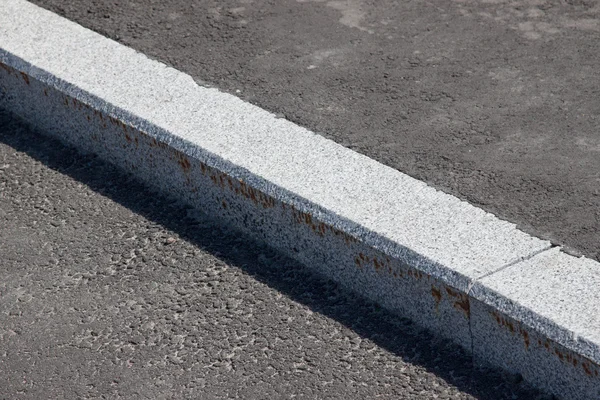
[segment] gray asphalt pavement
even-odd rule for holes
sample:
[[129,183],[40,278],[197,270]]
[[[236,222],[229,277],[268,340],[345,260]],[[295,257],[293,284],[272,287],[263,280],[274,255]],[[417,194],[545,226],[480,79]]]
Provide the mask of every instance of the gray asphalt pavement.
[[318,398],[361,399],[379,398],[420,399],[545,399],[517,377],[473,369],[470,358],[450,342],[441,341],[327,281],[261,244],[220,227],[171,200],[149,191],[128,175],[103,162],[34,133],[15,118],[0,110],[0,399],[83,399],[87,398],[210,399],[237,398],[251,399]]
[[289,119],[520,225],[525,231],[572,247],[600,261],[600,137],[600,67],[600,3],[596,0],[341,0],[169,0],[133,0],[119,3],[112,0],[32,0],[34,2],[142,52]]

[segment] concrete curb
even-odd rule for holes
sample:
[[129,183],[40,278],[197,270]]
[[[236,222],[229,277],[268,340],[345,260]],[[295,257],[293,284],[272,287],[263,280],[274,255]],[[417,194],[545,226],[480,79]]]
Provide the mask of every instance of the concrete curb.
[[476,360],[522,374],[528,380],[564,399],[600,398],[600,320],[596,312],[599,301],[600,266],[594,261],[565,255],[545,241],[526,235],[513,225],[464,202],[225,93],[198,86],[192,78],[23,0],[5,0],[0,11],[0,105],[23,117],[43,131],[85,151],[92,152],[129,171],[156,188],[178,198],[205,213],[266,242],[321,273],[442,336],[454,340],[474,354]]

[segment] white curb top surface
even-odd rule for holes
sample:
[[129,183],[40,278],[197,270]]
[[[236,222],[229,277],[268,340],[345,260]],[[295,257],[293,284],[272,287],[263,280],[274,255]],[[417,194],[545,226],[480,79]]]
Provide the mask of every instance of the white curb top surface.
[[180,150],[251,184],[259,189],[351,234],[392,256],[402,255],[409,249],[426,261],[416,266],[465,291],[469,282],[549,248],[549,243],[525,234],[509,223],[399,172],[230,95],[197,85],[191,77],[41,8],[22,0],[2,0],[0,11],[0,60],[9,61],[33,77],[57,87],[82,101],[138,126],[153,126],[161,128],[147,131],[152,135]]

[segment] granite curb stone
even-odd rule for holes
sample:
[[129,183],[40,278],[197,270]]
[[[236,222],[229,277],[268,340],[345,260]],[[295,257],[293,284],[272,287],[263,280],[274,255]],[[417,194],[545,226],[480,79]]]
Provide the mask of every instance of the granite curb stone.
[[[226,93],[197,85],[191,77],[23,0],[7,0],[0,11],[0,103],[45,133],[87,152],[92,152],[131,172],[150,185],[225,223],[255,236],[336,281],[474,352],[477,360],[523,374],[529,380],[565,398],[579,399],[600,387],[594,373],[585,380],[585,390],[577,390],[583,383],[576,374],[553,385],[555,374],[534,369],[541,359],[536,352],[517,350],[506,328],[519,323],[520,329],[541,342],[546,339],[577,356],[586,357],[585,365],[596,368],[595,323],[587,328],[565,314],[575,310],[593,320],[597,297],[581,299],[577,296],[590,293],[595,262],[564,255],[546,241],[524,234],[513,225],[473,206]],[[561,282],[559,275],[546,276],[545,264],[554,261],[581,271],[580,292],[566,300],[573,303],[563,310],[561,302],[544,301]],[[540,297],[527,298],[515,282],[531,282],[538,286]],[[561,364],[553,363],[553,372],[560,371]],[[578,336],[569,342],[567,333]]]

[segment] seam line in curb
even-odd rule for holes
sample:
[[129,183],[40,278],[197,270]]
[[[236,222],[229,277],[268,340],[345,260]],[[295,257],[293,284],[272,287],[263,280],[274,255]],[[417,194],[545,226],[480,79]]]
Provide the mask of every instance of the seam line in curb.
[[[551,243],[549,246],[540,250],[533,252],[526,256],[513,261],[495,270],[485,274],[475,279],[470,281],[467,288],[467,294],[469,301],[473,298],[472,295],[472,289],[475,284],[479,281],[487,277],[491,276],[508,268],[531,259],[558,246]],[[472,323],[472,315],[468,321],[469,338],[470,340],[471,359],[473,367],[475,367],[474,348],[474,337]]]
[[471,296],[471,290],[475,283],[483,279],[493,275],[517,264],[530,260],[538,255],[557,247],[556,245],[550,245],[542,249],[533,252],[526,256],[522,257],[507,264],[498,268],[497,270],[491,271],[480,276],[470,282],[467,291],[467,295]]

